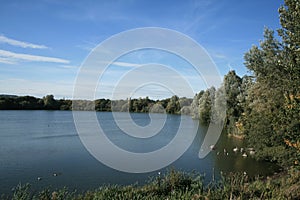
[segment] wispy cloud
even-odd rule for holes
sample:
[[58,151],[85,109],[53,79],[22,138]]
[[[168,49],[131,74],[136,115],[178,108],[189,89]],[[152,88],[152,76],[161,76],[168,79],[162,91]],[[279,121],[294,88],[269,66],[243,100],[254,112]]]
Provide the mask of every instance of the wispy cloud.
[[113,65],[123,67],[138,67],[142,65],[140,64],[134,63],[122,62],[114,62],[110,65]]
[[227,59],[227,56],[223,54],[219,53],[214,53],[216,54],[212,54],[213,59],[214,58],[223,59]]
[[79,66],[75,65],[61,65],[59,66],[65,69],[79,69],[80,68],[80,64]]
[[111,66],[115,66],[128,68],[139,67],[143,65],[143,64],[134,63],[128,62],[118,62],[120,61],[112,62],[102,61],[98,63],[105,64],[109,64]]
[[42,56],[26,54],[16,53],[9,51],[4,50],[0,50],[0,59],[8,64],[15,64],[19,61],[23,61],[42,62],[47,62],[58,63],[69,64],[70,62],[70,61],[63,59],[59,58]]
[[42,49],[47,49],[48,47],[43,45],[39,45],[26,42],[20,41],[13,39],[7,37],[3,35],[0,35],[0,43],[4,43],[14,46],[25,48]]
[[0,63],[9,64],[15,64],[17,63],[7,58],[4,58],[0,57]]

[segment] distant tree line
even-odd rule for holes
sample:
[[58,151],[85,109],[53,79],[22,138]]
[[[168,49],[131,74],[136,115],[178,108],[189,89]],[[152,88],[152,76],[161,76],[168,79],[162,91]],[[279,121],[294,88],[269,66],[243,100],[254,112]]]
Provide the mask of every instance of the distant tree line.
[[105,111],[112,112],[110,111],[127,112],[139,112],[143,113],[150,112],[160,113],[165,112],[171,114],[181,114],[181,107],[185,108],[191,105],[192,99],[184,97],[180,98],[175,96],[161,100],[152,100],[147,97],[144,98],[120,100],[98,99],[94,101],[84,100],[70,100],[62,99],[56,100],[53,95],[47,95],[41,98],[30,96],[1,95],[0,96],[0,110],[73,110],[71,109],[80,110],[88,110]]
[[70,110],[72,105],[72,101],[63,99],[59,100],[54,99],[54,95],[48,95],[42,98],[38,98],[31,96],[24,96],[4,95],[0,95],[0,110]]
[[236,75],[235,71],[230,71],[224,78],[223,84],[220,88],[216,89],[213,87],[201,91],[195,95],[193,99],[183,97],[179,97],[175,95],[170,98],[159,100],[152,100],[147,97],[143,98],[128,99],[122,100],[98,99],[94,101],[84,100],[68,100],[64,99],[56,100],[53,95],[47,95],[42,98],[38,98],[30,96],[24,96],[0,95],[0,110],[8,109],[9,110],[88,110],[105,111],[109,112],[113,111],[120,112],[136,112],[145,113],[152,112],[157,113],[180,114],[191,115],[194,119],[198,119],[202,124],[206,125],[214,121],[214,120],[218,114],[215,108],[221,103],[220,99],[225,99],[224,105],[227,110],[224,122],[229,133],[239,134],[236,124],[244,111],[244,107],[249,87],[253,84],[251,77],[245,76],[242,78]]

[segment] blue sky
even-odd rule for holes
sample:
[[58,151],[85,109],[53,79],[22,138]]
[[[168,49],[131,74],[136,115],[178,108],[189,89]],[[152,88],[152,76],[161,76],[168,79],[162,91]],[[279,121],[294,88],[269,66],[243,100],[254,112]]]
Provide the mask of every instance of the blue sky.
[[[32,95],[41,97],[47,94],[54,94],[56,98],[71,98],[74,84],[79,68],[92,49],[101,42],[113,35],[131,29],[145,27],[161,27],[176,30],[192,38],[205,48],[217,66],[222,76],[230,70],[234,69],[241,76],[247,73],[247,69],[243,65],[243,54],[263,38],[263,30],[265,26],[274,29],[279,28],[278,7],[283,4],[283,0],[191,0],[180,1],[172,0],[127,0],[119,1],[115,0],[99,1],[43,0],[11,1],[1,1],[0,12],[0,94]],[[135,60],[133,54],[120,59],[113,70],[118,71],[114,76],[119,76],[131,67],[151,61],[150,57],[158,62],[159,52],[148,51],[136,55],[139,59]],[[107,93],[116,81],[116,77],[110,77],[108,72],[105,78],[106,92],[98,91],[97,98],[104,97],[109,98],[111,94]],[[136,94],[142,96],[147,95],[154,98],[162,98],[171,95],[166,91],[161,89],[159,94],[150,93],[160,88],[148,89]],[[190,79],[195,92],[205,88],[204,80],[194,81]],[[177,70],[187,76],[193,75],[184,67],[175,66]]]

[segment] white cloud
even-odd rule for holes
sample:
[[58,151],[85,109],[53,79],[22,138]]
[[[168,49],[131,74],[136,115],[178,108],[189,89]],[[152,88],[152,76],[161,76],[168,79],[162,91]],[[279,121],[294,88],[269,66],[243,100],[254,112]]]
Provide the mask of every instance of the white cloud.
[[79,69],[80,67],[81,66],[71,65],[61,65],[62,68],[67,69]]
[[42,62],[46,62],[61,63],[66,64],[70,63],[70,61],[63,59],[52,57],[39,56],[35,55],[25,54],[16,53],[9,51],[4,50],[0,50],[0,59],[4,60],[7,64],[13,64],[17,62],[18,61],[25,61]]
[[142,65],[140,64],[133,63],[123,62],[113,62],[112,65],[123,67],[138,67]]
[[128,62],[113,62],[101,61],[98,63],[105,64],[109,64],[111,66],[116,66],[130,68],[135,67],[139,67],[143,65],[143,64],[132,63]]
[[48,47],[43,45],[39,45],[26,42],[15,40],[14,39],[8,38],[2,35],[0,35],[0,43],[4,43],[14,46],[16,46],[24,48],[42,49],[47,49]]

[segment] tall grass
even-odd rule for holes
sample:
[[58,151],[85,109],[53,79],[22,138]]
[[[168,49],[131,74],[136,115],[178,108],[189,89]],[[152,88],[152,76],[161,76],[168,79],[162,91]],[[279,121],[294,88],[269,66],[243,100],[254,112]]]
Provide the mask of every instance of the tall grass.
[[174,170],[171,170],[165,174],[150,178],[149,183],[143,186],[136,186],[132,185],[126,186],[120,186],[116,185],[112,186],[103,186],[95,190],[82,193],[78,193],[75,191],[70,191],[66,188],[54,191],[47,189],[37,192],[32,192],[28,184],[22,185],[20,184],[15,187],[11,196],[2,196],[2,199],[23,200],[72,200],[102,200],[112,199],[116,200],[131,199],[131,200],[144,199],[158,200],[165,199],[190,199],[195,200],[199,199],[203,200],[210,199],[300,199],[300,174],[299,170],[293,168],[282,174],[268,178],[257,178],[250,180],[246,175],[238,173],[223,175],[222,179],[217,182],[213,182],[208,185],[204,185],[202,176],[196,173],[187,173]]

